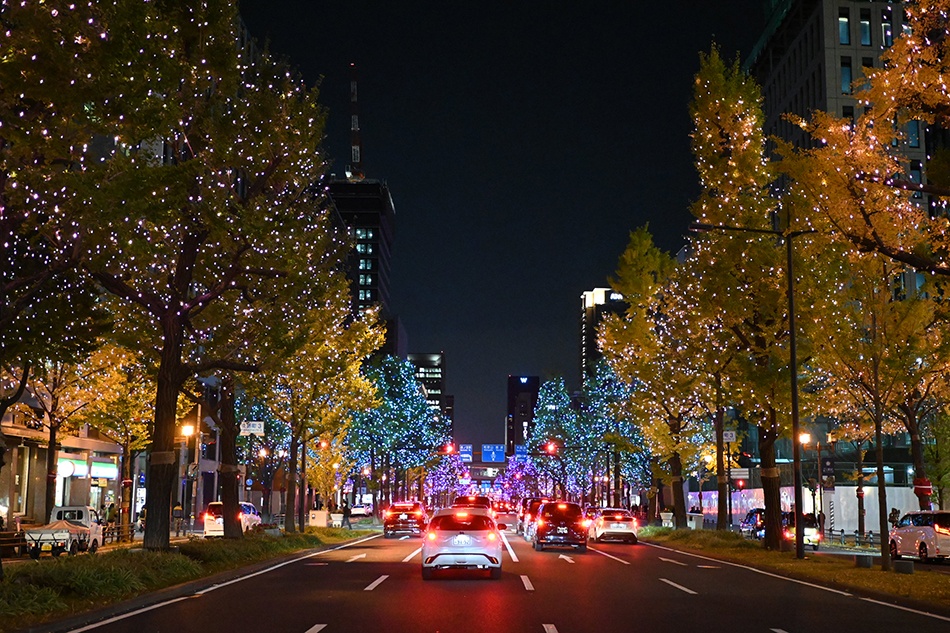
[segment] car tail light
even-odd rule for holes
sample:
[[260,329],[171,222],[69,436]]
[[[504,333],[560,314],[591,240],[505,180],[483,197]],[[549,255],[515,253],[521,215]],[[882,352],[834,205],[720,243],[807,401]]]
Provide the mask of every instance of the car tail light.
[[206,521],[212,518],[212,515],[209,513],[205,513],[204,516],[204,520]]
[[580,521],[580,526],[584,528],[589,528],[591,524],[592,523],[590,519],[585,518]]
[[490,541],[495,541],[497,537],[495,533],[493,532],[489,532],[487,536],[487,539]]
[[433,541],[435,540],[437,536],[435,532],[433,531],[429,531],[428,533],[427,531],[427,536],[428,540]]
[[466,511],[455,512],[455,516],[459,518],[467,518],[470,514]]
[[618,514],[614,516],[614,519],[619,521],[620,520],[624,519],[624,516],[620,514]]
[[239,522],[242,518],[242,513],[239,512],[237,515],[237,518]]
[[544,519],[540,518],[538,518],[536,522],[537,523],[537,527],[543,527],[546,523]]
[[414,514],[417,518],[422,516],[422,512],[420,511],[415,511]]

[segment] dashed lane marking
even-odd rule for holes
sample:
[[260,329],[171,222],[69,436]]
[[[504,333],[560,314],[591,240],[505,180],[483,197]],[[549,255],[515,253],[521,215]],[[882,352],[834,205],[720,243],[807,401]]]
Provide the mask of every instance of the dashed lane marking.
[[697,595],[697,592],[696,592],[676,583],[664,578],[660,578],[659,580],[684,592],[693,595]]
[[683,566],[688,566],[686,563],[672,559],[661,557],[659,557],[660,560],[678,565]]
[[517,563],[519,560],[513,549],[510,544],[505,534],[502,531],[501,537],[511,558],[513,562]]
[[526,590],[529,591],[534,591],[534,587],[527,575],[521,575],[520,577],[523,583]]
[[558,633],[558,631],[555,625],[553,624],[543,624],[544,633]]
[[318,624],[308,629],[306,633],[318,633],[328,626],[325,624]]
[[420,547],[414,551],[401,561],[404,562],[408,562],[412,559],[418,554],[420,553],[422,548]]
[[389,577],[388,575],[382,575],[376,580],[365,588],[364,591],[372,591]]
[[626,565],[630,565],[630,562],[602,551],[598,549],[588,547],[590,550]]

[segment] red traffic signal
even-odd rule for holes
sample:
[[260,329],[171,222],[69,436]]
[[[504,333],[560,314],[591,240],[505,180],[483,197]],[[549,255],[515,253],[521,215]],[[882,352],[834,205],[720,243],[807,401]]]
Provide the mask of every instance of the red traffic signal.
[[454,453],[455,447],[453,446],[455,445],[450,442],[445,445],[445,453],[450,454]]
[[550,441],[545,444],[544,449],[548,454],[556,454],[558,449],[557,445],[554,441]]

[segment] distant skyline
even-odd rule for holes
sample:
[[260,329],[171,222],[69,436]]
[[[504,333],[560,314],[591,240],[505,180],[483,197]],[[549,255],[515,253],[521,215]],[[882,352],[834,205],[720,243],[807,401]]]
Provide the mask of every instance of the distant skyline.
[[342,176],[349,157],[349,64],[357,64],[365,176],[388,182],[396,209],[392,302],[408,333],[410,353],[445,352],[447,393],[455,396],[456,440],[474,444],[504,442],[507,375],[563,376],[571,389],[580,389],[578,368],[581,292],[607,286],[632,230],[648,222],[659,246],[674,252],[682,246],[690,217],[688,206],[700,192],[690,150],[688,106],[700,52],[708,52],[714,38],[726,59],[748,55],[765,24],[761,0],[683,0],[666,4],[486,1],[479,3],[283,0],[243,0],[240,10],[252,34],[296,66],[310,84],[320,82],[321,102],[329,108],[325,149],[332,163],[327,171]]

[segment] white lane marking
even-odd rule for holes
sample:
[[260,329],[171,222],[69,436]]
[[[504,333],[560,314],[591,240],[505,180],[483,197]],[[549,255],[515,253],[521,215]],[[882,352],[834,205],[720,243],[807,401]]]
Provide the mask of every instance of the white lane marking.
[[527,591],[534,591],[534,587],[527,575],[521,575],[520,577]]
[[418,554],[420,553],[422,548],[421,547],[412,552],[412,553],[402,560],[402,562],[408,562]]
[[304,565],[309,566],[326,566],[329,564],[325,562],[313,562],[311,563],[307,563]]
[[588,547],[590,550],[609,558],[610,558],[619,562],[626,565],[630,565],[630,562],[622,559],[597,549]]
[[374,535],[317,552],[313,552],[269,567],[260,571],[217,585],[208,588],[188,596],[179,597],[151,605],[79,628],[71,630],[70,633],[80,633],[98,628],[143,613],[168,605],[197,596],[201,596],[214,590],[232,584],[272,571],[293,563],[302,561],[320,555],[361,544],[365,542],[381,536],[379,533]]
[[164,602],[139,609],[133,612],[123,614],[76,629],[72,629],[69,633],[79,633],[101,627],[127,618],[142,613],[147,612],[154,609],[181,601],[191,599],[193,596],[185,596],[173,599]]
[[365,588],[364,587],[364,591],[372,591],[389,577],[388,575],[382,575],[376,580]]
[[514,563],[520,562],[518,558],[510,544],[505,534],[502,531],[501,537],[505,545],[511,559]]
[[704,569],[720,569],[721,567],[722,566],[714,565],[697,565],[697,568]]
[[676,553],[682,555],[697,558],[715,563],[731,566],[757,573],[774,578],[807,586],[844,596],[852,596],[850,593],[795,579],[782,576],[769,572],[757,569],[750,566],[720,560],[696,554],[676,550],[653,543],[643,543],[648,546]]
[[950,617],[943,616],[928,612],[918,610],[895,604],[883,602],[869,598],[861,598],[861,599],[875,604],[887,606],[920,615],[926,616],[940,620],[950,622]]
[[312,627],[305,632],[308,633],[318,633],[328,626],[325,624],[317,624]]
[[349,558],[346,562],[347,563],[351,563],[357,560],[364,558],[366,558],[366,553],[356,555]]
[[555,625],[553,624],[543,624],[544,633],[558,633],[558,631]]
[[407,540],[411,537],[409,535],[405,535],[399,538],[401,539],[398,540]]
[[774,633],[788,633],[782,629],[773,628],[771,629],[770,630]]
[[659,580],[689,594],[696,595],[696,592],[689,589],[676,583],[664,578],[659,578]]
[[687,564],[680,561],[675,560],[662,557],[658,557],[660,558],[660,560],[678,565],[683,566],[688,566]]
[[566,555],[562,554],[560,554],[558,558],[566,560],[569,563],[574,564],[575,562],[572,558]]

